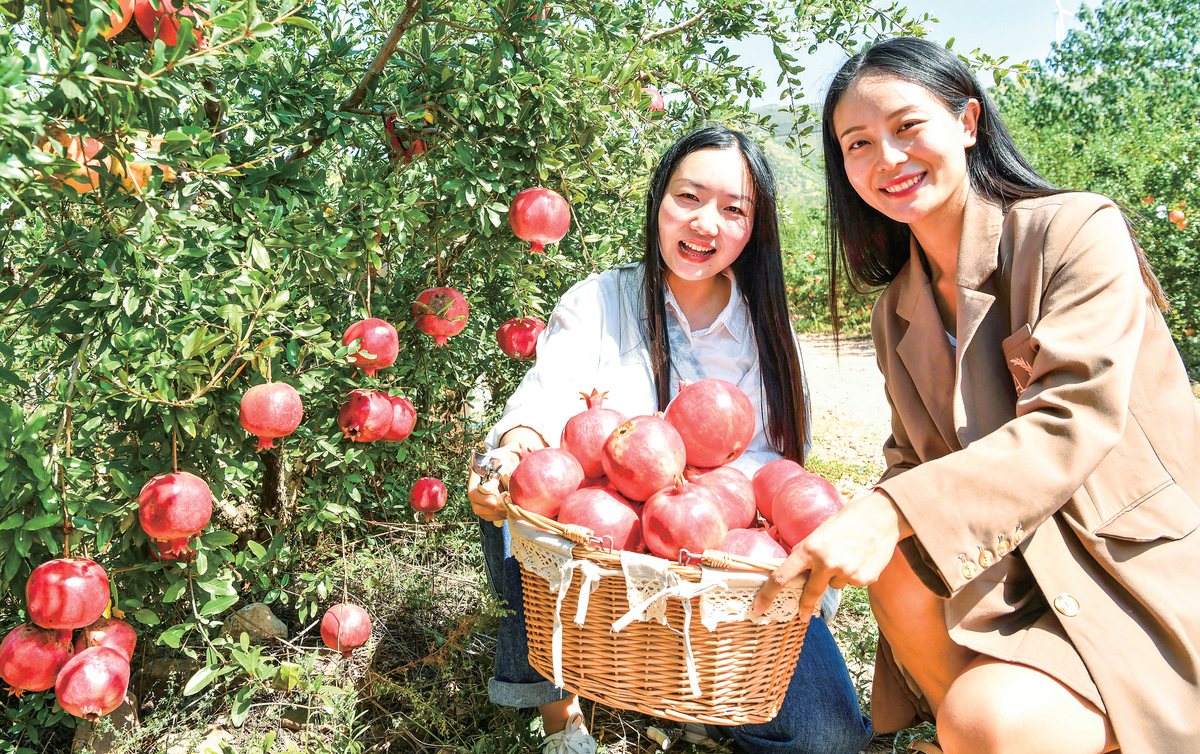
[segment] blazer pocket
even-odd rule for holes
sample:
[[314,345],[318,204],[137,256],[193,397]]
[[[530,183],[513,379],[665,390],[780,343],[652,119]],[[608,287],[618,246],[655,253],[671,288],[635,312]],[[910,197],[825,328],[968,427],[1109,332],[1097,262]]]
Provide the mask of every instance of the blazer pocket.
[[1200,524],[1200,511],[1193,500],[1174,481],[1168,481],[1122,511],[1097,529],[1095,533],[1105,537],[1135,542],[1149,542],[1159,539],[1178,540],[1192,533]]
[[1031,343],[1032,335],[1031,325],[1027,324],[1001,342],[1006,363],[1013,379],[1018,397],[1025,391],[1032,379],[1032,366],[1036,352]]

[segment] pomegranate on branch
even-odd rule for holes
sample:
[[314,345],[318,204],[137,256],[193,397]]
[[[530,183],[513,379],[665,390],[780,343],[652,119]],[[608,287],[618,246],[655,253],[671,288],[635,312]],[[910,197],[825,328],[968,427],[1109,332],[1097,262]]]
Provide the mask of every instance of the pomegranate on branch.
[[360,349],[351,355],[352,362],[362,369],[367,376],[375,377],[378,370],[393,365],[398,355],[399,349],[398,334],[394,326],[384,320],[376,318],[369,318],[357,322],[348,327],[342,338],[342,345],[349,345],[356,340],[360,341]]
[[660,112],[665,111],[665,101],[663,96],[659,90],[652,86],[642,87],[641,92],[651,97],[648,109],[653,112],[655,111]]
[[174,472],[153,477],[143,487],[139,496],[139,519],[145,532],[153,541],[160,553],[178,556],[190,554],[189,540],[201,532],[208,524],[212,514],[213,498],[210,488],[202,479],[188,472]]
[[133,13],[138,29],[151,42],[161,39],[167,47],[175,46],[178,42],[178,32],[181,27],[180,17],[190,18],[193,25],[193,32],[198,46],[203,50],[207,45],[203,38],[201,28],[206,22],[198,16],[191,6],[177,8],[174,2],[182,2],[182,0],[153,0],[134,0]]
[[303,414],[302,400],[297,391],[287,383],[274,382],[257,385],[250,388],[243,397],[240,404],[240,424],[249,432],[259,438],[257,450],[273,449],[273,439],[290,435],[300,424]]
[[536,348],[538,337],[546,328],[546,324],[534,315],[520,318],[513,318],[504,322],[496,332],[497,341],[502,351],[508,356],[518,361],[528,361],[536,358]]
[[399,442],[407,439],[413,430],[417,419],[414,404],[407,398],[398,396],[384,395],[392,406],[393,412],[390,427],[381,440],[388,442]]
[[71,641],[71,631],[66,629],[45,629],[32,624],[21,624],[12,630],[0,644],[0,679],[9,684],[8,694],[20,697],[26,691],[42,691],[53,687],[58,673],[74,653]]
[[59,672],[54,685],[56,699],[61,707],[70,714],[92,722],[111,712],[121,705],[126,695],[130,673],[129,661],[118,651],[106,646],[97,646],[86,649],[72,657]]
[[394,415],[394,408],[387,396],[379,392],[362,390],[355,390],[350,392],[348,399],[339,410],[338,425],[343,431],[344,438],[359,442],[372,442],[383,439],[390,429]]
[[74,642],[74,650],[77,654],[88,648],[96,646],[104,646],[118,651],[128,662],[132,662],[137,636],[133,629],[124,621],[113,618],[102,618],[83,629]]
[[424,514],[425,521],[432,520],[435,513],[445,506],[447,499],[447,493],[444,483],[439,479],[427,477],[423,477],[414,484],[410,492],[409,499],[410,507]]
[[371,623],[368,613],[361,607],[350,603],[340,603],[330,608],[323,616],[320,628],[322,639],[327,647],[341,653],[343,657],[350,657],[353,649],[363,645],[370,639]]
[[444,346],[449,337],[459,334],[466,326],[469,314],[469,305],[461,293],[453,288],[440,287],[423,290],[413,304],[413,315],[416,319],[417,327],[424,333],[434,337],[435,346]]
[[526,189],[518,194],[509,207],[508,217],[511,227],[518,238],[531,242],[530,252],[542,253],[545,244],[556,243],[566,236],[570,225],[570,209],[565,199],[552,189],[538,187]]
[[110,600],[109,578],[104,568],[90,558],[70,557],[45,562],[35,568],[26,582],[26,599],[30,620],[40,627],[50,629],[73,629],[87,626],[101,617]]

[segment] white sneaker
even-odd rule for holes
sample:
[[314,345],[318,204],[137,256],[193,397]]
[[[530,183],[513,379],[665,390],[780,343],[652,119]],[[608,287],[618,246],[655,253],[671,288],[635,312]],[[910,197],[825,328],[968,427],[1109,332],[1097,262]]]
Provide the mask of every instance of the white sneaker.
[[597,750],[596,741],[590,736],[583,723],[583,714],[575,713],[569,717],[566,727],[563,731],[546,736],[542,750],[542,754],[596,754]]

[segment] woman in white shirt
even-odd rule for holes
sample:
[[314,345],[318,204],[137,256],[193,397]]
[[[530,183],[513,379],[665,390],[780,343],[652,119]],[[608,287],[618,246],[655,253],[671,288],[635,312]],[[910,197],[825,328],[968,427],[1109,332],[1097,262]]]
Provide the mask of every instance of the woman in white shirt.
[[[749,475],[765,463],[783,456],[803,463],[809,433],[804,381],[796,342],[788,319],[776,210],[774,178],[760,148],[746,135],[712,124],[683,136],[661,157],[648,192],[645,230],[646,246],[642,262],[593,275],[571,288],[559,303],[537,345],[537,362],[526,375],[485,443],[504,457],[507,471],[516,466],[517,448],[555,446],[567,419],[584,409],[578,395],[596,388],[609,393],[605,405],[630,417],[665,410],[681,379],[719,378],[739,386],[756,405],[756,434],[748,450],[732,464]],[[815,617],[780,714],[771,723],[707,730],[706,736],[734,738],[748,753],[859,752],[871,738],[871,722],[862,716],[846,666],[823,620]],[[480,488],[473,473],[468,493],[480,522],[489,582],[515,613],[500,622],[495,675],[488,690],[494,704],[540,708],[547,737],[544,752],[590,754],[596,745],[583,726],[577,700],[529,667],[518,564],[510,555],[508,530],[485,523],[506,517],[497,498]]]

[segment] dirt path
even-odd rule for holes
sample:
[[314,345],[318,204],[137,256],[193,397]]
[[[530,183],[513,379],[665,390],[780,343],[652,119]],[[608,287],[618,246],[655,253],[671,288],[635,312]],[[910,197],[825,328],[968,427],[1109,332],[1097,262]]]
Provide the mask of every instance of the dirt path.
[[810,334],[799,337],[809,387],[813,422],[814,450],[822,459],[849,464],[867,464],[880,474],[883,469],[881,446],[890,433],[890,410],[885,397],[882,377],[877,367],[873,345],[869,337],[842,338],[836,351],[832,335]]

